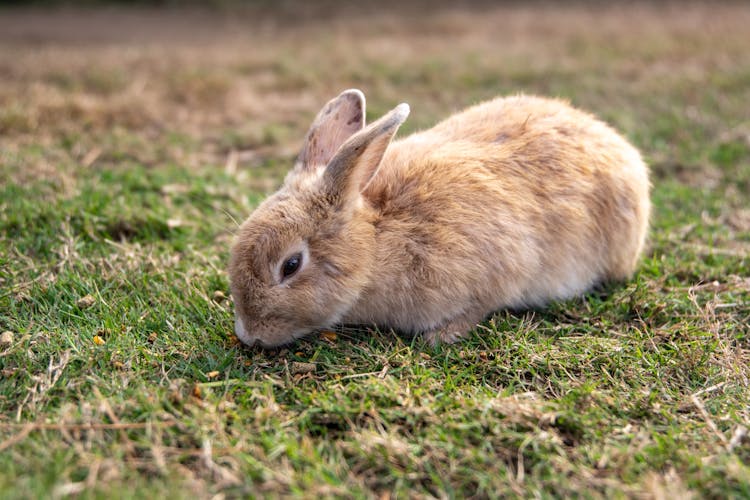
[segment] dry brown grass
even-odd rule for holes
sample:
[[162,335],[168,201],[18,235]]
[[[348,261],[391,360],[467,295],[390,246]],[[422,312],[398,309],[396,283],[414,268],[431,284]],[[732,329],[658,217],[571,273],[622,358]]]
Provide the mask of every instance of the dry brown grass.
[[[377,111],[401,99],[412,102],[414,127],[425,126],[454,109],[496,93],[521,91],[571,94],[570,85],[587,89],[574,95],[581,104],[605,114],[636,106],[635,117],[650,118],[664,91],[688,87],[694,93],[727,66],[748,65],[746,26],[750,24],[750,10],[739,5],[672,4],[609,7],[525,7],[517,5],[481,6],[466,11],[454,6],[406,10],[349,7],[343,11],[307,8],[314,20],[306,22],[287,5],[285,18],[258,9],[220,15],[197,10],[64,9],[51,11],[9,10],[0,15],[0,126],[4,148],[12,152],[24,144],[42,144],[48,148],[59,147],[60,138],[74,136],[75,147],[68,153],[76,163],[94,148],[100,148],[102,160],[135,143],[134,159],[142,163],[175,162],[185,165],[223,164],[230,149],[255,150],[270,146],[263,154],[292,155],[313,112],[330,96],[349,86],[363,87]],[[722,125],[695,109],[690,117],[715,130]],[[185,140],[174,147],[164,146],[168,135],[178,135]],[[749,133],[744,128],[721,131],[727,135]],[[626,129],[637,130],[640,123],[621,123]],[[698,107],[701,96],[687,95]],[[716,103],[731,110],[734,101]]]

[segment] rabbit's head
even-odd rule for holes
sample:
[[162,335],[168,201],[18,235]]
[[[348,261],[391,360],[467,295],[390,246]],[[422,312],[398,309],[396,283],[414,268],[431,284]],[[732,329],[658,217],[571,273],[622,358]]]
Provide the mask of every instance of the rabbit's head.
[[347,90],[331,101],[320,111],[305,138],[302,151],[280,190],[260,204],[241,227],[231,252],[229,272],[235,307],[235,333],[247,345],[258,343],[267,347],[285,344],[314,330],[337,323],[357,300],[363,290],[374,277],[374,213],[360,193],[374,175],[392,138],[409,113],[409,105],[401,104],[380,119],[364,127],[365,97],[359,90]]

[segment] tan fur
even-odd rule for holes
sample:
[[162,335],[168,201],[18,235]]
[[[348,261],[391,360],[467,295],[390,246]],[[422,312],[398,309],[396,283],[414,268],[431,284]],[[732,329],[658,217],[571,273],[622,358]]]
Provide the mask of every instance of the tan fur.
[[[561,101],[520,95],[485,102],[453,116],[432,128],[386,145],[409,110],[403,106],[348,138],[327,165],[297,165],[280,191],[260,205],[242,227],[234,248],[229,270],[236,307],[238,335],[243,341],[271,346],[286,343],[313,330],[339,323],[375,324],[408,333],[424,333],[430,342],[455,342],[495,310],[539,305],[581,294],[602,281],[625,279],[632,274],[645,240],[650,209],[648,171],[638,152],[610,127]],[[283,284],[273,274],[275,266],[302,245],[309,250],[309,262]],[[360,108],[348,106],[353,115],[364,111],[364,98]],[[337,171],[352,172],[344,177],[331,174],[335,164]],[[351,90],[342,94],[351,102]]]

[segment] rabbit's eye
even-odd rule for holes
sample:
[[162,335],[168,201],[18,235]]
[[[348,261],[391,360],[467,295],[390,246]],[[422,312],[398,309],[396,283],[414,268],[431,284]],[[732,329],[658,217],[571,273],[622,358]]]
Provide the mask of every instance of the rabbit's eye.
[[299,252],[285,261],[282,267],[282,277],[287,278],[296,273],[300,266],[302,261],[302,256]]

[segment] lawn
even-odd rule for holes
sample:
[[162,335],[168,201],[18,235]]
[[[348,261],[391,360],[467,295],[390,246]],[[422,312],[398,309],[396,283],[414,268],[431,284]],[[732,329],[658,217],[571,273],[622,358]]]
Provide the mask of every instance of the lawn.
[[[750,497],[750,7],[742,3],[581,4],[564,7],[477,4],[469,7],[388,1],[375,7],[262,2],[251,8],[215,1],[213,10],[35,7],[0,10],[0,333],[0,456],[0,498],[81,496],[87,498],[216,498],[253,496],[426,497],[572,496],[605,497]],[[542,310],[499,312],[463,343],[432,348],[422,341],[372,329],[340,329],[273,351],[243,348],[234,337],[232,304],[225,270],[234,230],[256,205],[280,184],[314,115],[326,100],[348,87],[360,87],[368,97],[368,121],[405,100],[412,112],[399,135],[427,127],[461,107],[501,94],[530,93],[563,97],[609,121],[641,149],[652,171],[654,210],[648,248],[633,279]]]

